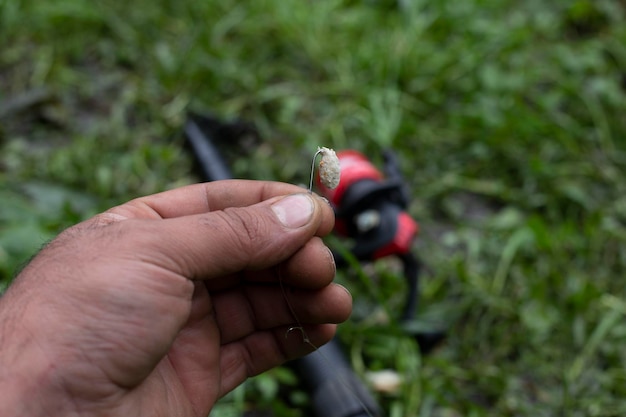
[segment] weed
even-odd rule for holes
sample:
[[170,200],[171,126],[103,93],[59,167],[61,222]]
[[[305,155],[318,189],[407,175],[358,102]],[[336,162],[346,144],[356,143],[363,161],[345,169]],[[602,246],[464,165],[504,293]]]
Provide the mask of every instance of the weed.
[[[247,157],[263,164],[236,157],[231,163],[236,176],[307,183],[301,164],[320,142],[336,149],[355,148],[379,163],[382,148],[391,146],[399,153],[414,199],[409,211],[423,226],[416,248],[430,270],[422,282],[422,317],[435,316],[448,326],[447,338],[438,350],[423,358],[413,340],[394,327],[393,320],[402,286],[387,276],[367,283],[343,272],[337,277],[354,291],[355,318],[339,330],[358,372],[391,368],[402,371],[405,384],[399,394],[379,396],[390,415],[451,416],[612,416],[624,414],[625,376],[624,276],[626,260],[626,133],[625,104],[626,32],[624,3],[610,0],[553,2],[473,0],[462,2],[320,0],[315,2],[255,1],[138,0],[133,2],[67,0],[57,4],[35,0],[0,0],[0,280],[5,287],[16,268],[63,227],[129,198],[196,181],[179,137],[186,110],[209,110],[221,116],[247,118],[257,126],[266,140]],[[285,370],[252,381],[214,411],[217,416],[250,402],[281,415],[303,415],[284,404],[302,404],[302,393]],[[277,384],[291,387],[290,395],[278,395]]]

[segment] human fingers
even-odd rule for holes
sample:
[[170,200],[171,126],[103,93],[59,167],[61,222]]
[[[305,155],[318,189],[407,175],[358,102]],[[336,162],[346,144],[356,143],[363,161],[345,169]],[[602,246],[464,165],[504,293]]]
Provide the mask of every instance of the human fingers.
[[314,237],[307,244],[281,265],[278,270],[279,278],[284,284],[306,289],[313,289],[320,288],[330,283],[334,279],[336,271],[336,267],[333,254],[320,238]]
[[272,268],[261,270],[244,271],[233,276],[226,276],[218,280],[213,280],[206,282],[206,286],[209,291],[217,291],[227,288],[232,287],[234,283],[242,282],[253,283],[276,283],[280,281],[286,285],[290,285],[302,289],[319,289],[331,283],[335,276],[336,269],[333,255],[320,237],[313,237],[301,248],[289,258],[282,263]]
[[133,218],[160,219],[186,216],[224,209],[230,207],[243,207],[255,204],[275,197],[304,191],[301,187],[291,184],[279,182],[246,180],[224,180],[190,185],[135,199],[106,211],[104,217],[111,221]]
[[225,276],[244,270],[259,270],[277,265],[290,257],[306,244],[313,236],[328,233],[334,222],[334,215],[331,208],[319,198],[305,192],[274,198],[246,207],[233,207],[207,213],[157,221],[124,221],[127,225],[126,232],[133,235],[131,248],[118,247],[121,252],[133,251],[132,255],[144,261],[193,279],[208,279]]
[[343,287],[337,284],[333,284],[318,290],[296,290],[292,288],[275,285],[244,285],[228,290],[212,294],[213,310],[216,322],[221,331],[222,345],[245,337],[257,331],[290,325],[309,324],[340,323],[348,319],[352,306],[352,298],[348,291]]

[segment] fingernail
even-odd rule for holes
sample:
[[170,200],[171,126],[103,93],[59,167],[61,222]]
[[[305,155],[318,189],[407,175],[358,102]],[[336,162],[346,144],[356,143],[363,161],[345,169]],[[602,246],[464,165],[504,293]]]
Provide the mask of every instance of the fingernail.
[[326,247],[328,255],[329,260],[332,264],[333,268],[336,274],[336,264],[334,255],[330,248]]
[[271,207],[277,217],[284,226],[291,228],[297,228],[306,225],[311,220],[314,208],[312,199],[306,194],[295,194],[285,197],[272,205]]
[[337,283],[334,283],[332,284],[340,288],[346,292],[350,297],[352,300],[352,295],[350,291],[346,287],[342,285]]

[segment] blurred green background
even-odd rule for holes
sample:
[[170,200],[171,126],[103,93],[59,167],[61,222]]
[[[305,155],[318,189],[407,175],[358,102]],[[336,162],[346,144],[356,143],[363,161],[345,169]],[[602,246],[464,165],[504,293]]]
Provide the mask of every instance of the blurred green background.
[[[617,0],[466,0],[342,0],[297,1],[107,0],[0,0],[0,289],[6,287],[17,269],[60,230],[93,214],[134,197],[197,181],[180,132],[187,110],[209,111],[228,120],[240,118],[253,122],[263,135],[263,143],[232,158],[236,177],[305,183],[316,146],[359,149],[380,165],[382,148],[397,150],[414,199],[409,211],[423,227],[415,249],[428,266],[422,282],[422,307],[416,325],[447,328],[445,343],[428,355],[421,354],[414,340],[393,324],[402,303],[403,281],[390,265],[375,265],[337,276],[354,292],[355,318],[339,330],[357,373],[394,368],[405,381],[397,392],[377,395],[390,416],[621,416],[626,414],[626,294],[624,276],[626,260],[626,2]],[[307,416],[307,398],[289,369],[281,368],[255,378],[221,401],[212,416],[237,416],[246,411],[278,416]]]

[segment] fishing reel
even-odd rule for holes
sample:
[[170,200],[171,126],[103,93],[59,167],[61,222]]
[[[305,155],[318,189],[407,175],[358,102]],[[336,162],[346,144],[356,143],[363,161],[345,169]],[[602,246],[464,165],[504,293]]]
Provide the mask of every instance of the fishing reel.
[[335,209],[336,221],[335,231],[341,236],[350,237],[356,242],[351,252],[358,260],[374,260],[391,255],[403,255],[409,253],[413,240],[417,236],[419,228],[418,223],[405,211],[409,201],[407,189],[400,172],[398,161],[394,153],[388,151],[384,152],[385,168],[385,176],[362,154],[353,150],[345,150],[337,153],[341,168],[340,184],[334,189],[328,189],[318,181],[318,186],[321,192],[331,203]]
[[[322,195],[328,199],[334,208],[336,217],[335,231],[338,235],[352,239],[354,243],[350,250],[351,255],[360,261],[374,261],[387,256],[397,256],[402,262],[408,286],[407,299],[401,320],[409,320],[413,317],[417,308],[419,265],[419,260],[411,251],[411,247],[419,232],[419,224],[406,212],[409,202],[408,188],[402,176],[398,159],[392,151],[384,151],[384,174],[380,171],[360,152],[353,150],[344,150],[337,153],[341,169],[339,185],[333,189],[326,188],[318,179],[317,185]],[[335,253],[335,261],[338,267],[344,266],[347,260],[339,253]]]

